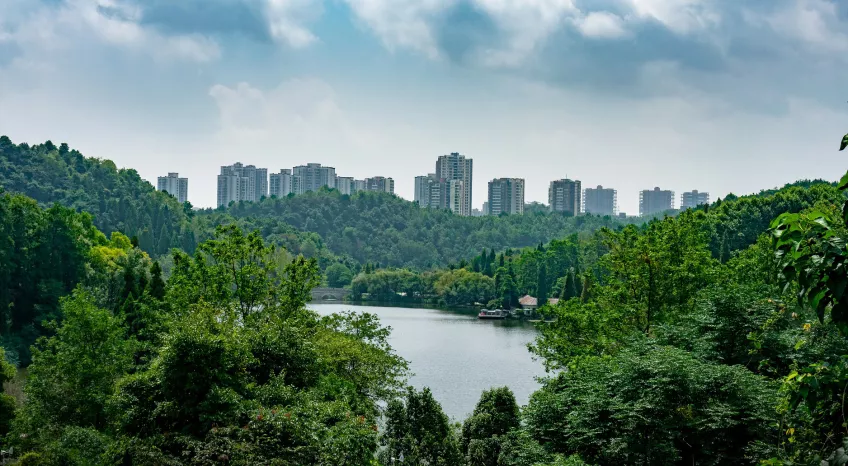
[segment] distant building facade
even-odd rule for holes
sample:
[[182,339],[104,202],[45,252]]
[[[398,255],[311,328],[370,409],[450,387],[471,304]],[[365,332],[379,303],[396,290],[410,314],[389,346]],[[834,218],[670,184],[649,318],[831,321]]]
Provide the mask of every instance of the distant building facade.
[[683,210],[696,207],[701,205],[710,204],[710,198],[708,192],[699,192],[697,189],[692,191],[684,192],[681,196],[681,200],[680,209]]
[[[441,156],[437,159],[435,176],[439,179],[451,182],[451,187],[452,197],[450,201],[451,210],[460,215],[468,216],[471,214],[472,198],[473,166],[473,160],[455,152],[450,154]],[[460,195],[463,199],[455,199],[453,198]],[[452,183],[457,180],[460,183]]]
[[240,163],[236,163],[230,166],[222,166],[217,181],[217,206],[227,206],[230,202],[247,201],[257,202],[268,195],[268,178],[267,169],[263,168],[258,168],[252,165],[245,166]]
[[288,169],[281,169],[279,173],[271,174],[269,178],[270,195],[279,198],[285,197],[291,194],[296,194],[300,192],[300,179],[292,174],[292,170]]
[[157,189],[168,193],[175,197],[181,204],[187,202],[188,179],[179,177],[178,173],[168,173],[168,175],[164,177],[158,177],[157,184]]
[[371,191],[384,192],[394,194],[394,180],[389,177],[389,178],[378,176],[377,177],[367,178],[364,180],[365,190]]
[[337,190],[344,195],[351,195],[357,191],[356,186],[356,181],[353,177],[349,177],[337,176],[335,185]]
[[488,184],[488,201],[485,205],[488,215],[500,215],[501,213],[514,214],[524,214],[525,192],[525,183],[524,179],[516,178],[500,178],[492,180]]
[[640,191],[640,216],[653,215],[674,209],[674,192],[669,190],[661,190],[658,186],[651,190],[646,190]]
[[616,189],[606,188],[599,185],[595,188],[586,188],[583,193],[583,212],[589,214],[614,216],[617,211],[617,193]]
[[332,188],[336,188],[336,172],[334,167],[325,167],[318,163],[309,163],[305,165],[298,166],[293,168],[292,174],[300,178],[301,187],[301,191],[295,194],[301,194],[308,191],[318,191],[323,187]]
[[582,203],[582,192],[580,180],[563,179],[550,182],[548,199],[549,201],[549,207],[552,212],[558,212],[569,213],[573,215],[579,215]]
[[416,177],[415,184],[415,201],[422,207],[442,209],[450,208],[450,182],[446,180],[437,178],[436,174],[428,174],[430,175]]

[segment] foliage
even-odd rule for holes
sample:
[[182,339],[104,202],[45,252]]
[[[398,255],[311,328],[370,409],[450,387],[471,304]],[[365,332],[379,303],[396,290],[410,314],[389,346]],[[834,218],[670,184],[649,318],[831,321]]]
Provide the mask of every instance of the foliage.
[[424,388],[420,393],[409,387],[403,401],[396,399],[389,402],[385,415],[385,428],[380,437],[380,443],[383,448],[379,451],[379,460],[386,465],[418,465],[449,466],[461,464],[462,458],[456,438],[448,419],[437,402],[433,398],[429,388]]
[[[369,464],[376,454],[378,404],[400,392],[406,377],[406,362],[392,351],[387,342],[389,331],[372,315],[341,315],[322,319],[304,307],[311,288],[319,282],[315,261],[298,258],[288,262],[276,260],[275,250],[255,234],[246,235],[236,228],[220,228],[215,238],[200,246],[194,257],[178,252],[170,281],[159,292],[157,264],[126,268],[119,275],[126,286],[117,294],[126,298],[118,311],[97,307],[98,298],[82,287],[63,301],[64,319],[53,337],[39,340],[26,390],[27,401],[14,425],[15,449],[47,464],[216,464],[221,461],[241,465],[266,464]],[[119,264],[137,250],[123,235],[113,235],[95,268]]]
[[195,236],[183,205],[166,193],[157,191],[133,169],[118,169],[112,161],[89,158],[63,144],[58,147],[49,141],[39,145],[15,144],[6,136],[0,136],[0,185],[9,191],[24,194],[46,207],[57,203],[76,211],[92,213],[94,225],[104,233],[121,232],[130,237],[137,237],[142,250],[154,255],[167,254],[171,248],[179,248],[192,253],[196,245]]
[[56,335],[48,339],[43,336],[34,348],[32,364],[29,368],[29,376],[25,390],[27,400],[15,425],[15,430],[25,446],[36,444],[46,445],[61,440],[66,428],[72,427],[104,429],[110,424],[107,404],[115,383],[129,368],[131,361],[131,349],[124,337],[125,331],[120,320],[112,316],[108,311],[96,307],[91,296],[82,291],[76,291],[73,295],[62,300],[63,323],[56,328]]
[[777,434],[771,425],[778,391],[774,384],[741,368],[701,362],[682,350],[635,342],[613,358],[588,360],[545,382],[544,387],[533,395],[525,413],[528,426],[534,437],[553,451],[565,454],[577,453],[586,460],[600,465],[637,464],[737,464],[752,463],[761,444],[771,442]]
[[325,275],[328,286],[336,288],[344,287],[350,285],[353,278],[353,273],[350,268],[342,263],[335,263],[325,269]]
[[59,299],[70,292],[85,276],[85,267],[91,247],[105,242],[105,237],[94,228],[89,215],[76,213],[59,205],[43,210],[32,200],[20,195],[0,194],[0,340],[10,358],[25,366],[29,363],[29,346],[38,337],[48,333],[42,322],[62,318],[59,309]]
[[508,432],[519,427],[520,421],[518,405],[513,394],[507,386],[484,391],[471,416],[463,423],[460,447],[466,458],[466,463],[470,466],[497,466],[501,450],[501,444]]
[[11,427],[12,421],[15,415],[16,407],[16,400],[10,395],[4,393],[4,385],[15,378],[16,372],[16,368],[6,361],[4,348],[0,347],[0,448],[4,445],[3,439],[8,433]]

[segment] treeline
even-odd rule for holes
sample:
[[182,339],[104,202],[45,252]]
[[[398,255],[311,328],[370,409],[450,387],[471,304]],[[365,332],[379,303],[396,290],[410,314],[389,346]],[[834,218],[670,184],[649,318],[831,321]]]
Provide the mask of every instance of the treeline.
[[108,235],[114,232],[120,232],[131,238],[136,237],[141,248],[150,254],[157,255],[169,254],[171,247],[193,252],[197,243],[190,221],[192,210],[190,205],[183,205],[170,195],[155,190],[154,186],[143,180],[134,169],[117,169],[112,161],[84,157],[80,152],[71,149],[64,143],[57,147],[50,140],[41,145],[15,144],[6,136],[0,136],[0,186],[7,191],[24,194],[46,207],[57,203],[80,212],[90,213],[97,228]]
[[347,257],[360,264],[373,263],[385,268],[391,267],[425,270],[446,265],[460,258],[470,259],[484,248],[499,250],[524,247],[581,232],[588,234],[602,227],[615,227],[623,222],[619,218],[588,216],[569,217],[564,215],[538,212],[528,215],[473,217],[459,217],[446,210],[420,208],[414,203],[383,193],[364,192],[348,196],[333,190],[277,199],[268,199],[258,203],[238,203],[226,210],[226,214],[241,221],[246,228],[260,228],[266,236],[276,233],[278,226],[283,230],[292,227],[302,231],[314,232],[322,238],[328,249],[338,256]]
[[364,192],[349,196],[328,190],[280,199],[235,203],[227,208],[194,210],[190,204],[181,205],[172,196],[158,192],[133,169],[117,169],[112,161],[85,157],[64,143],[58,146],[49,141],[39,145],[15,144],[6,136],[0,136],[0,184],[6,191],[24,194],[46,207],[57,203],[80,212],[90,212],[95,226],[107,235],[116,231],[136,239],[141,249],[154,257],[168,257],[172,247],[192,254],[198,243],[212,238],[218,225],[236,224],[246,231],[259,230],[266,241],[285,248],[291,253],[317,259],[322,271],[334,264],[342,264],[355,276],[365,264],[419,270],[444,267],[458,258],[470,259],[485,247],[500,250],[530,246],[574,233],[590,233],[602,227],[611,227],[638,220],[588,216],[572,217],[530,209],[527,215],[474,218],[456,216],[445,210],[419,208],[416,204],[385,193]]
[[[508,248],[499,252],[493,249],[486,249],[470,260],[463,259],[452,263],[444,269],[422,272],[405,269],[375,269],[367,267],[352,279],[351,288],[354,300],[367,299],[384,302],[420,301],[446,305],[467,305],[478,303],[492,307],[515,308],[521,296],[530,295],[545,301],[550,298],[565,299],[591,295],[593,287],[604,282],[605,274],[598,261],[609,253],[611,245],[624,236],[631,242],[653,228],[650,223],[645,225],[620,225],[615,228],[602,228],[593,233],[572,234],[548,243],[522,249]],[[832,184],[803,182],[798,185],[791,185],[770,194],[760,194],[722,201],[680,214],[681,231],[670,235],[696,230],[706,245],[710,256],[723,264],[755,242],[775,217],[786,212],[799,212],[819,204],[833,205],[845,198]],[[677,240],[673,236],[663,241]]]

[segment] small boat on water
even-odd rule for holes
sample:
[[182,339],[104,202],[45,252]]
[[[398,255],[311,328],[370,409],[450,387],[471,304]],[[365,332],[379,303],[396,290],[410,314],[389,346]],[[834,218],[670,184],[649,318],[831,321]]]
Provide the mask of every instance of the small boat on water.
[[477,315],[478,319],[504,319],[507,315],[507,311],[497,310],[483,310]]

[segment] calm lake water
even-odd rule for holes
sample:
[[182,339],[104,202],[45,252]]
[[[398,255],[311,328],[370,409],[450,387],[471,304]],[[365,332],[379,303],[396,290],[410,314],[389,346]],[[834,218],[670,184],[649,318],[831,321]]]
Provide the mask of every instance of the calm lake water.
[[416,388],[429,387],[449,417],[461,421],[471,413],[483,390],[494,387],[507,386],[514,392],[520,405],[526,404],[531,393],[540,387],[534,378],[545,374],[540,360],[535,362],[525,346],[537,336],[532,324],[513,321],[478,320],[474,312],[459,312],[429,309],[362,306],[346,304],[333,304],[313,303],[309,307],[322,315],[345,311],[368,312],[379,316],[383,325],[392,327],[390,342],[397,353],[409,361],[413,374],[409,383]]

